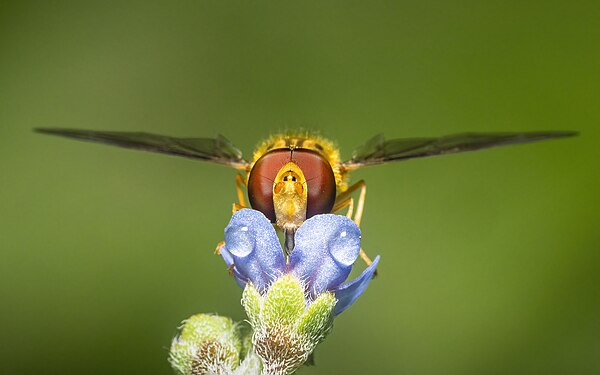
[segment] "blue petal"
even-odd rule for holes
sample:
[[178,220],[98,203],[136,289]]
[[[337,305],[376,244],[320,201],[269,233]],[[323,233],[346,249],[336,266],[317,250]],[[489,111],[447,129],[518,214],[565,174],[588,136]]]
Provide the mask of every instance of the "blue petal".
[[295,234],[295,246],[290,256],[290,272],[305,282],[309,293],[313,297],[325,291],[334,289],[340,285],[348,276],[360,250],[360,229],[353,221],[344,216],[328,214],[314,216],[304,222]]
[[334,315],[338,315],[353,304],[356,299],[362,294],[370,282],[375,271],[380,258],[378,255],[369,267],[367,267],[359,277],[341,286],[334,290],[334,294],[337,300],[334,310]]
[[[233,258],[232,256],[226,248],[224,245],[220,250],[220,255],[222,256],[228,267],[232,267],[233,263]],[[243,289],[247,281],[244,279],[235,268],[230,268],[232,274],[235,279],[236,283]]]
[[226,248],[225,246],[222,246],[219,251],[219,253],[222,257],[228,267],[231,267],[234,263],[233,257],[232,256]]
[[235,277],[243,282],[251,281],[259,291],[264,291],[268,285],[285,270],[285,258],[275,231],[268,219],[259,211],[248,209],[242,209],[234,214],[229,224],[225,230],[225,244],[221,249],[225,262],[232,261],[229,265],[234,264],[233,272]]

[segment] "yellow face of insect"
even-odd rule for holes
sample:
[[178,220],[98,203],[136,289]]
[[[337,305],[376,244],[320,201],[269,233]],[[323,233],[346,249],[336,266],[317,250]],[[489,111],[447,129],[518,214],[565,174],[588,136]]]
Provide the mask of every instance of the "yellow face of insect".
[[288,162],[281,168],[277,174],[273,184],[273,200],[276,218],[277,218],[277,225],[284,230],[294,230],[298,228],[306,218],[307,198],[308,198],[306,181],[302,170],[293,162]]

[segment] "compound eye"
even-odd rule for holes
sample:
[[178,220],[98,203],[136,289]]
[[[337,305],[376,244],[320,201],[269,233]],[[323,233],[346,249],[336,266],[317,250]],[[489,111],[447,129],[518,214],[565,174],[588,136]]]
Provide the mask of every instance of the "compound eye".
[[[291,153],[289,149],[274,150],[265,154],[257,160],[252,169],[248,181],[248,195],[251,207],[261,212],[272,222],[276,222],[273,199],[274,181],[279,171],[285,164],[291,160]],[[275,185],[275,189],[279,188]]]
[[[273,190],[279,191],[283,186],[274,185],[275,178],[282,167],[291,160],[296,163],[304,175],[307,191],[307,206],[306,219],[318,214],[331,212],[335,201],[336,191],[335,177],[332,168],[325,158],[316,152],[305,149],[296,149],[292,151],[288,149],[278,149],[267,153],[257,160],[250,173],[248,184],[248,195],[251,207],[261,212],[274,224],[276,220],[273,199]],[[283,179],[300,184],[296,188],[299,196],[304,188],[300,183],[297,176],[290,174]]]
[[310,150],[302,149],[294,150],[293,158],[303,173],[307,184],[307,210],[306,217],[307,219],[317,214],[330,213],[334,205],[336,194],[336,188],[335,177],[331,166],[325,158],[318,153]]

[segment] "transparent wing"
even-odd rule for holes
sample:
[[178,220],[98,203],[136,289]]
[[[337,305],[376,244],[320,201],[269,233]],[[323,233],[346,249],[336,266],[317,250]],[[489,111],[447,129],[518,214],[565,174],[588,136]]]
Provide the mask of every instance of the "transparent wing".
[[205,160],[228,165],[238,169],[248,169],[249,163],[242,158],[242,152],[223,136],[219,135],[215,138],[179,138],[140,132],[119,132],[53,128],[36,128],[36,132],[66,137],[86,141],[103,143],[121,147],[180,156],[196,159]]
[[355,169],[363,166],[372,165],[393,161],[471,151],[500,146],[533,142],[576,135],[578,132],[562,131],[545,131],[543,132],[509,133],[464,133],[435,138],[408,138],[385,140],[381,134],[374,137],[355,150],[351,159],[341,164],[347,170]]

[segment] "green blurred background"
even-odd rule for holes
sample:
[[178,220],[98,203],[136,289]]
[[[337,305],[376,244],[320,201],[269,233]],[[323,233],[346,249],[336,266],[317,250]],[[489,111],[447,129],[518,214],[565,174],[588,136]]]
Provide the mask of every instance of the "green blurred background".
[[333,332],[316,352],[316,367],[301,369],[301,374],[600,374],[600,267],[599,240],[600,8],[597,1],[327,2],[99,2],[14,2],[0,4],[0,374],[170,374],[166,351],[180,321],[196,312],[216,312],[241,320],[240,292],[214,250],[230,217],[231,204],[235,199],[233,170],[217,165],[33,134],[30,128],[44,126],[151,132],[182,136],[226,135],[249,156],[258,140],[276,131],[304,127],[336,140],[344,156],[368,138],[382,131],[388,137],[436,136],[465,131],[580,130],[578,138],[371,167],[353,174],[369,183],[362,240],[370,255],[381,254],[380,275],[356,304],[336,320]]

